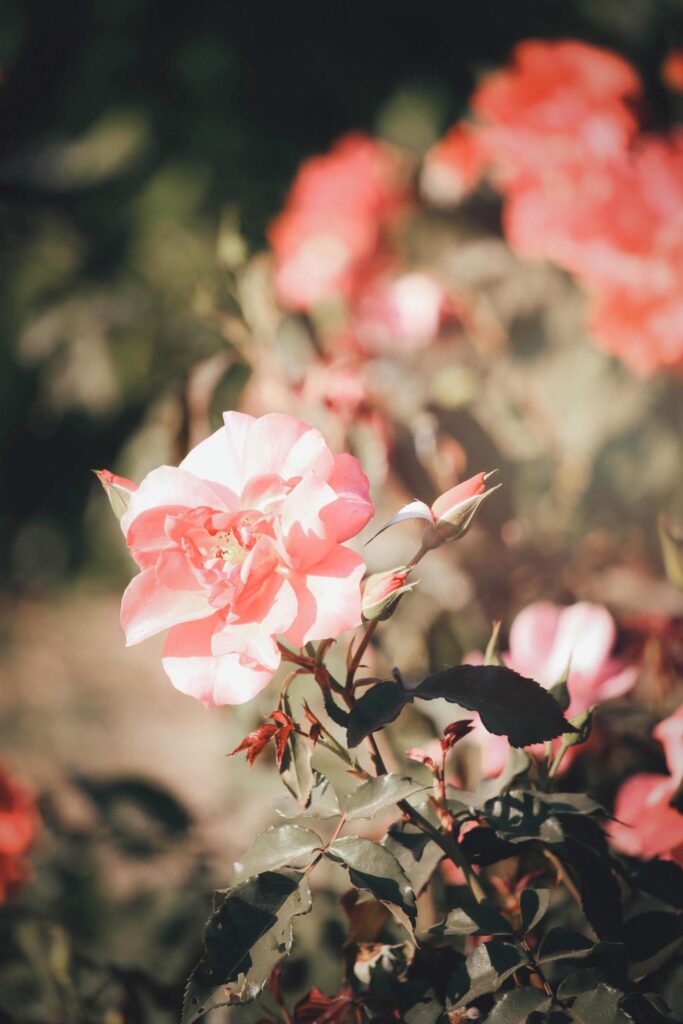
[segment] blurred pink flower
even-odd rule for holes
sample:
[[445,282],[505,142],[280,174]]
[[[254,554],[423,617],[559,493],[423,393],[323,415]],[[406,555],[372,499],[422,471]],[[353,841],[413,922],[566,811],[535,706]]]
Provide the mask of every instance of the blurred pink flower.
[[257,418],[232,411],[224,415],[224,426],[190,452],[177,469],[165,466],[152,471],[132,494],[121,524],[130,551],[141,570],[124,593],[120,616],[129,646],[168,628],[162,663],[174,686],[209,705],[245,703],[266,685],[279,665],[278,633],[293,645],[335,636],[360,623],[360,581],[364,571],[364,560],[341,544],[361,531],[373,513],[367,480],[356,459],[347,454],[333,456],[320,433],[288,415],[272,414]]
[[614,813],[616,819],[609,829],[613,844],[624,853],[648,859],[659,856],[674,859],[683,864],[683,815],[669,804],[683,781],[683,705],[678,710],[658,725],[653,732],[654,737],[662,744],[670,774],[640,773],[628,779],[621,787],[617,795]]
[[478,131],[466,122],[458,122],[428,152],[425,158],[421,175],[421,192],[427,200],[438,205],[449,205],[457,203],[476,187],[484,169],[485,157]]
[[275,257],[275,285],[279,300],[287,309],[304,310],[325,299],[348,296],[364,263],[374,257],[380,245],[382,230],[404,204],[407,194],[399,160],[389,147],[361,133],[352,133],[341,138],[329,153],[309,159],[299,169],[284,210],[270,225],[269,238]]
[[508,66],[486,77],[471,99],[472,110],[483,123],[481,140],[489,159],[494,162],[496,175],[504,184],[551,175],[559,168],[563,169],[620,155],[637,130],[637,121],[631,109],[632,102],[640,97],[641,87],[637,73],[628,62],[612,52],[575,40],[526,40],[516,46]]
[[369,354],[392,353],[398,350],[408,351],[421,348],[434,341],[439,332],[446,303],[446,296],[442,287],[427,273],[414,271],[396,276],[389,274],[379,274],[373,277],[358,290],[352,302],[352,320],[355,336],[362,351]]
[[[583,601],[564,608],[549,602],[537,602],[526,607],[515,617],[510,631],[509,650],[501,656],[505,664],[522,675],[532,678],[548,689],[558,681],[569,667],[568,684],[570,699],[568,714],[575,715],[602,701],[624,695],[634,686],[639,669],[611,656],[617,633],[614,620],[605,607]],[[490,735],[478,721],[472,735],[480,744],[482,775],[494,776],[500,773],[506,761],[509,747],[505,737]],[[467,663],[481,664],[484,658],[478,651],[466,657]]]

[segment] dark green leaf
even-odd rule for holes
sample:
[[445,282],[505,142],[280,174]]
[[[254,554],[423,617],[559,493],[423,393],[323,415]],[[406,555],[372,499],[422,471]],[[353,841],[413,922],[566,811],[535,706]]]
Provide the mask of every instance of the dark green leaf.
[[470,862],[479,866],[488,866],[519,854],[519,847],[498,837],[493,829],[483,826],[476,826],[464,834],[460,842],[461,849]]
[[629,870],[629,876],[637,887],[679,910],[683,909],[683,870],[680,865],[673,861],[654,860],[645,862],[635,860]]
[[412,694],[408,693],[400,683],[387,681],[379,684],[366,691],[350,712],[347,733],[348,748],[354,748],[369,735],[381,729],[396,719],[405,705],[413,700]]
[[594,950],[594,943],[583,935],[562,927],[556,927],[547,932],[540,944],[537,956],[540,963],[545,963],[563,959],[582,958],[587,956]]
[[310,896],[306,882],[301,873],[288,871],[268,872],[252,877],[222,893],[220,902],[207,923],[204,934],[204,953],[188,980],[183,1007],[183,1024],[193,1024],[212,1008],[252,1000],[262,988],[276,964],[292,946],[292,918],[310,911]]
[[534,988],[528,987],[514,990],[503,995],[487,1019],[488,1024],[526,1024],[529,1014],[535,1011],[539,1013],[550,1008],[550,1000],[544,991]]
[[432,998],[419,1002],[402,1014],[402,1021],[406,1024],[435,1024],[442,1016],[444,1012],[444,1007],[438,1000]]
[[406,875],[415,894],[419,895],[428,883],[444,855],[440,847],[420,830],[410,825],[402,823],[391,827],[381,843],[398,860]]
[[[307,737],[292,731],[287,740],[285,752],[280,769],[280,773],[284,783],[301,807],[305,807],[309,801],[314,781],[313,771],[311,765],[313,750],[313,745]],[[282,707],[286,714],[292,717],[292,710],[289,697],[285,696]]]
[[286,818],[313,817],[320,819],[327,819],[341,816],[341,810],[336,793],[326,777],[318,772],[314,772],[313,787],[306,807],[302,808],[298,801],[288,794],[275,800],[274,806],[277,813]]
[[565,840],[561,854],[563,862],[570,865],[577,879],[585,914],[598,937],[609,942],[619,942],[621,938],[622,919],[621,892],[611,868],[610,854],[604,833],[597,821],[579,814],[558,815],[565,835]]
[[246,878],[252,875],[284,867],[303,868],[310,862],[314,851],[323,845],[319,836],[312,830],[293,824],[270,827],[256,835],[251,846],[241,861],[235,864],[235,870],[239,878]]
[[471,901],[467,901],[461,906],[449,912],[445,921],[429,930],[431,934],[442,935],[498,935],[512,937],[514,933],[511,925],[504,917],[491,907]]
[[470,953],[465,962],[449,980],[448,987],[449,996],[455,1008],[465,1005],[482,995],[495,992],[511,974],[528,962],[524,951],[516,944],[500,939],[494,939],[478,946]]
[[521,924],[521,930],[523,934],[530,932],[542,919],[547,911],[550,899],[550,890],[529,888],[523,891],[520,898]]
[[599,984],[606,981],[605,974],[601,968],[593,967],[589,967],[578,971],[573,972],[563,979],[558,988],[558,997],[563,1000],[573,998],[582,994],[593,991]]
[[600,983],[594,990],[581,995],[576,999],[571,1008],[572,1018],[579,1024],[630,1024],[629,1020],[619,1008],[619,1002],[624,994],[606,983]]
[[524,842],[535,839],[551,844],[558,844],[564,841],[564,831],[558,818],[552,815],[549,805],[544,802],[541,794],[514,790],[498,798],[487,801],[483,808],[484,815],[497,835],[514,843]]
[[681,915],[659,911],[649,911],[630,918],[624,925],[624,937],[627,947],[631,964],[630,973],[631,977],[637,980],[652,972],[660,966],[675,952],[683,939],[683,919]]
[[634,992],[624,997],[619,1004],[621,1009],[638,1024],[673,1024],[673,1020],[668,1009],[659,996],[652,994],[645,994]]
[[566,732],[576,731],[565,718],[553,697],[538,683],[502,666],[477,666],[461,665],[427,677],[413,692],[413,697],[429,700],[443,698],[469,710],[478,712],[486,729],[494,734],[507,736],[512,746],[521,747],[552,739]]
[[338,839],[328,848],[326,855],[331,859],[341,863],[348,869],[351,882],[356,888],[365,890],[387,907],[393,915],[407,930],[412,938],[416,917],[416,905],[415,896],[408,879],[399,862],[388,849],[366,838],[349,836]]
[[407,777],[389,773],[367,781],[361,784],[346,800],[345,811],[348,820],[371,818],[381,811],[417,793],[429,788],[417,780]]

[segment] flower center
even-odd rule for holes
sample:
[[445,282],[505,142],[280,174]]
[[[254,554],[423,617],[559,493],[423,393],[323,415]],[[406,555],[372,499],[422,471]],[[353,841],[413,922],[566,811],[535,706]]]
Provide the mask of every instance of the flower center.
[[249,552],[248,548],[242,545],[232,531],[220,531],[215,534],[214,557],[219,558],[231,564],[242,564],[248,556]]

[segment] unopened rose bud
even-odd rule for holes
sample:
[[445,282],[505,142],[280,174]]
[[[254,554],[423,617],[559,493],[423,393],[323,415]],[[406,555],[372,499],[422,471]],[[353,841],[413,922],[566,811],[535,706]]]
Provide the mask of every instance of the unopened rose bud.
[[394,611],[403,594],[413,589],[415,583],[406,583],[410,570],[406,567],[399,567],[385,572],[373,574],[364,581],[362,591],[362,614],[364,619],[370,621],[382,621],[389,618]]
[[480,473],[449,490],[435,501],[431,508],[434,526],[426,530],[423,539],[424,547],[435,547],[447,540],[455,540],[463,536],[469,528],[483,501],[502,485],[499,484],[487,491],[486,484],[495,471],[488,473]]
[[111,506],[116,516],[120,520],[128,507],[132,493],[136,490],[138,485],[127,479],[116,475],[108,470],[93,470],[107,495]]

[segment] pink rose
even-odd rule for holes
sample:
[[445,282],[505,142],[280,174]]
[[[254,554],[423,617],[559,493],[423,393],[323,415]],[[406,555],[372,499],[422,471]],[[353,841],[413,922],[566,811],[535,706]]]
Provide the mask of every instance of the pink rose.
[[368,482],[356,459],[347,454],[333,456],[319,432],[288,415],[272,414],[257,418],[231,411],[224,415],[224,426],[192,450],[178,468],[163,466],[149,473],[132,495],[120,523],[129,548],[140,570],[123,595],[121,619],[129,646],[169,629],[162,657],[164,668],[176,688],[201,700],[207,707],[247,702],[267,684],[280,664],[279,634],[297,648],[310,641],[336,636],[361,622],[360,582],[365,568],[360,556],[341,545],[364,527],[374,512],[368,493]]
[[664,748],[669,774],[642,773],[632,776],[621,787],[617,795],[614,814],[617,820],[611,823],[609,831],[614,845],[625,853],[647,859],[658,856],[671,857],[683,864],[683,815],[669,804],[683,780],[683,705],[677,711],[658,725],[652,733]]

